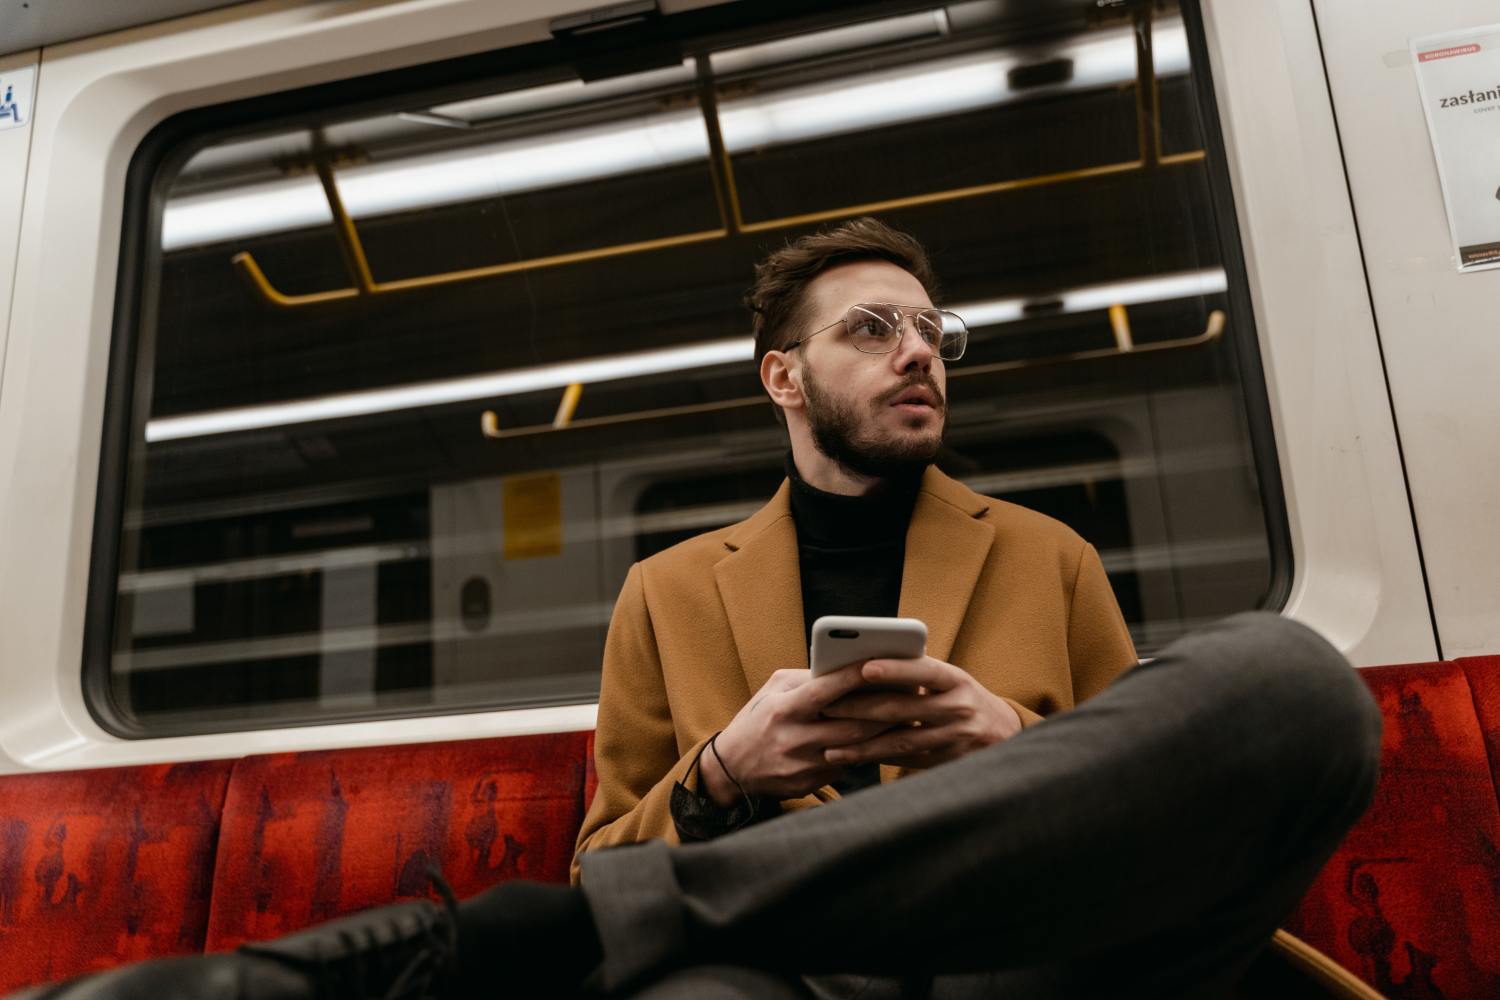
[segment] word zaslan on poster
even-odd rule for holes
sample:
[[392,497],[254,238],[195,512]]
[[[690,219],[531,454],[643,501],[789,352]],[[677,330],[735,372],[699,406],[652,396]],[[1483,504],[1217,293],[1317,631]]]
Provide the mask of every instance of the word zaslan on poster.
[[1460,272],[1500,267],[1500,24],[1411,40],[1411,48]]

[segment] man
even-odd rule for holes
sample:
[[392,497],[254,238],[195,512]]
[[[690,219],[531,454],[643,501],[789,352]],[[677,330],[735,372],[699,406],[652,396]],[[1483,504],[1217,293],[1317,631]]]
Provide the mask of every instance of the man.
[[[749,520],[690,540],[633,566],[620,595],[606,648],[595,751],[599,788],[581,830],[573,873],[588,903],[534,900],[505,933],[542,948],[537,926],[564,927],[601,948],[596,984],[619,996],[941,996],[946,997],[1222,996],[1240,977],[1371,797],[1378,755],[1380,715],[1344,660],[1311,631],[1271,615],[1243,615],[1177,643],[1140,669],[1096,552],[1066,527],[1033,512],[977,495],[932,468],[946,420],[946,363],[961,358],[967,333],[959,320],[932,309],[930,268],[919,244],[874,220],[865,218],[795,241],[760,265],[751,295],[761,379],[790,435],[786,484]],[[824,613],[919,617],[929,626],[928,656],[857,664],[815,679],[806,671],[808,629]]]
[[[424,901],[369,911],[233,954],[151,962],[37,992],[30,1000],[143,998],[478,997],[796,998],[838,996],[964,998],[1225,997],[1372,797],[1378,758],[1381,715],[1346,661],[1311,630],[1269,614],[1242,615],[1179,641],[1139,668],[1095,552],[1061,524],[975,494],[930,468],[946,417],[945,362],[961,357],[965,331],[931,307],[929,269],[916,243],[871,219],[794,242],[762,265],[753,295],[762,381],[785,420],[792,446],[787,482],[766,507],[741,524],[690,540],[630,570],[607,642],[595,754],[600,785],[580,835],[574,888],[510,881],[444,912]],[[928,656],[857,663],[816,679],[805,671],[807,627],[817,614],[899,614],[928,623]],[[1356,995],[1301,986],[1294,995]]]
[[[912,238],[866,217],[795,241],[761,263],[751,295],[760,377],[791,439],[787,482],[765,508],[738,525],[693,538],[634,567],[618,600],[605,657],[595,755],[600,787],[580,833],[578,852],[650,839],[699,840],[995,744],[1099,691],[1136,660],[1129,636],[1095,551],[1065,526],[1031,511],[975,494],[930,466],[941,446],[947,413],[945,366],[963,355],[967,332],[959,318],[932,309],[932,272],[923,248]],[[806,671],[810,625],[824,614],[915,617],[929,626],[928,656],[918,661],[871,663],[887,683],[923,688],[926,694],[862,694],[859,669],[814,682]]]

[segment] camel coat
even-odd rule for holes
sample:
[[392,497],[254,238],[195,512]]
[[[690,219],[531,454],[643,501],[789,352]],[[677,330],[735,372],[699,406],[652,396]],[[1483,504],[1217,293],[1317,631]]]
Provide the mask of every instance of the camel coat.
[[[786,482],[767,505],[740,523],[692,538],[632,566],[617,602],[606,642],[595,750],[599,786],[579,834],[577,852],[657,838],[678,842],[669,807],[670,795],[710,736],[721,730],[777,669],[807,667],[796,535]],[[1096,551],[1065,525],[1033,511],[982,496],[930,467],[924,475],[907,534],[898,614],[926,622],[929,655],[961,667],[1011,704],[1027,727],[1098,692],[1137,661],[1130,638]],[[802,799],[782,802],[783,809],[800,808],[838,797],[827,787]],[[883,765],[882,782],[899,777],[903,770]],[[572,881],[580,877],[576,854]]]

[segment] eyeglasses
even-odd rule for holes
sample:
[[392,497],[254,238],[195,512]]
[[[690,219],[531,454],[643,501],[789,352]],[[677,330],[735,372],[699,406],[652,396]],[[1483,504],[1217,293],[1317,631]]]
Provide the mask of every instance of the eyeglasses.
[[955,313],[930,307],[903,306],[889,303],[860,303],[851,307],[842,318],[791,343],[783,350],[791,351],[818,334],[841,324],[845,326],[850,343],[861,352],[875,355],[891,353],[897,349],[901,341],[906,318],[912,318],[914,329],[937,357],[945,361],[957,361],[963,356],[969,331],[963,319]]

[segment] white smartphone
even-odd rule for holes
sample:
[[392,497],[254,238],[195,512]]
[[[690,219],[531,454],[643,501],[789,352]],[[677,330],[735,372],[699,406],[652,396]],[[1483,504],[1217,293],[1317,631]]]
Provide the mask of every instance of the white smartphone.
[[812,629],[810,663],[812,675],[817,676],[831,672],[852,662],[881,658],[909,659],[924,656],[928,629],[922,621],[912,618],[843,616],[823,616],[815,621]]

